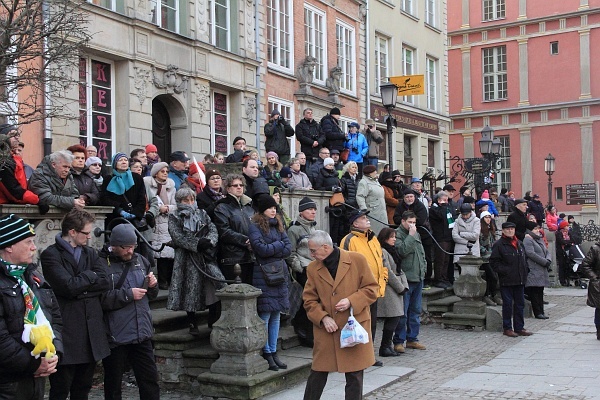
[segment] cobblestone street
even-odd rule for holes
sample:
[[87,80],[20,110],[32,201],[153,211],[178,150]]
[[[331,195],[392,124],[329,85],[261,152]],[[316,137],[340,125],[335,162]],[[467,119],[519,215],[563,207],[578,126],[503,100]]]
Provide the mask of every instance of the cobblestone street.
[[[593,315],[592,309],[585,306],[586,290],[572,289],[547,289],[546,299],[551,303],[547,308],[548,320],[526,319],[526,329],[538,334],[525,338],[509,338],[497,332],[444,329],[438,324],[422,325],[420,341],[428,347],[425,351],[407,349],[406,353],[399,357],[383,359],[386,367],[405,367],[414,369],[415,373],[406,378],[371,392],[365,398],[370,400],[391,399],[421,399],[425,400],[444,399],[483,399],[487,400],[504,399],[576,399],[589,399],[600,398],[600,382],[590,380],[590,386],[581,386],[581,382],[572,383],[554,369],[553,360],[569,360],[573,362],[570,342],[562,340],[554,345],[555,350],[548,352],[549,345],[543,344],[543,351],[538,351],[537,342],[545,342],[557,335],[571,335],[578,338],[579,345],[589,348],[587,358],[600,353],[600,344],[592,334],[593,322],[587,315]],[[525,353],[541,354],[545,357],[531,357],[532,361],[523,372],[517,368],[507,373],[485,373],[485,368],[489,369],[506,361],[512,361],[511,356]],[[591,324],[584,333],[572,329],[565,321],[577,313],[584,314],[583,320]],[[163,391],[160,399],[198,399],[199,397],[175,391]],[[536,386],[536,390],[512,390],[517,380],[524,388],[540,375],[546,382]],[[299,398],[297,387],[295,391],[283,392],[273,397],[284,399]],[[124,398],[131,399],[138,398],[136,387],[125,387]],[[588,368],[592,374],[586,377],[597,377],[600,366],[595,360]],[[101,387],[94,388],[91,399],[102,399]],[[530,364],[532,379],[527,370]],[[511,384],[502,385],[502,379]]]

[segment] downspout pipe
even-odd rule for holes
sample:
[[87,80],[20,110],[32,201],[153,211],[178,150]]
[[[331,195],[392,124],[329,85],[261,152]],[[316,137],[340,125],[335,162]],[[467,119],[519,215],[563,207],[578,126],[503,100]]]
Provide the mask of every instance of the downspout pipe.
[[257,0],[255,3],[255,48],[256,60],[259,61],[259,64],[256,71],[255,81],[255,85],[257,89],[256,97],[255,118],[255,123],[256,127],[255,140],[256,148],[260,155],[260,106],[261,98],[260,94],[261,76],[260,72],[262,64],[260,56],[260,46],[259,42],[260,38],[259,31],[259,3]]
[[365,30],[365,59],[366,61],[365,66],[366,82],[365,86],[366,96],[366,119],[371,118],[370,113],[370,69],[370,57],[369,59],[370,51],[370,25],[369,4],[369,0],[365,0],[366,4],[366,11],[365,19],[366,23]]
[[[46,117],[44,119],[44,132],[43,145],[44,157],[52,153],[52,124],[51,117],[48,115],[52,105],[50,84],[47,80],[44,85],[44,91],[43,102],[44,100],[43,108],[46,113]],[[49,5],[47,0],[44,0],[42,6],[43,12],[44,26],[47,26],[47,20],[49,13]],[[45,36],[43,44],[43,54],[47,54],[49,49],[48,38]]]

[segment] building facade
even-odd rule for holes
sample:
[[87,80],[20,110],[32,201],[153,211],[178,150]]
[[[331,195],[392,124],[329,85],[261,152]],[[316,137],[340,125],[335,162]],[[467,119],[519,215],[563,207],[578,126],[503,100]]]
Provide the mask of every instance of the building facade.
[[[368,1],[367,45],[367,59],[368,77],[365,88],[369,94],[367,114],[376,121],[386,140],[380,145],[380,158],[400,171],[407,182],[413,177],[423,177],[432,167],[437,178],[444,167],[444,153],[448,148],[448,134],[449,124],[447,88],[448,77],[446,0],[432,0],[420,1],[412,0],[382,1]],[[388,113],[381,103],[380,85],[387,82],[389,77],[419,74],[425,75],[425,95],[398,96],[398,102],[392,114],[398,123],[391,138],[387,136],[384,118]],[[443,186],[443,182],[432,181],[431,186]]]
[[450,155],[462,157],[480,157],[478,144],[484,126],[490,126],[501,143],[503,157],[498,165],[500,172],[493,177],[497,186],[512,189],[519,198],[529,190],[540,195],[545,204],[548,199],[548,177],[544,170],[544,159],[550,152],[556,159],[556,171],[553,176],[553,200],[560,211],[581,211],[582,205],[568,204],[567,185],[597,182],[600,177],[600,165],[594,158],[600,148],[600,81],[592,78],[600,75],[600,53],[596,50],[600,44],[600,0],[566,0],[558,2],[543,2],[528,0],[463,0],[450,2],[448,6],[449,82],[450,114],[452,121],[450,132]]
[[62,149],[77,142],[96,145],[99,156],[108,162],[115,151],[127,152],[150,143],[157,145],[161,158],[165,160],[172,151],[183,150],[201,160],[205,154],[218,152],[229,153],[232,147],[231,140],[242,135],[251,145],[255,142],[259,129],[256,110],[260,93],[259,63],[258,59],[260,40],[256,26],[263,18],[263,9],[252,0],[137,1],[131,0],[91,0],[85,5],[90,15],[89,31],[93,36],[74,73],[80,84],[56,96],[71,105],[78,120],[68,121],[52,120],[52,150]]

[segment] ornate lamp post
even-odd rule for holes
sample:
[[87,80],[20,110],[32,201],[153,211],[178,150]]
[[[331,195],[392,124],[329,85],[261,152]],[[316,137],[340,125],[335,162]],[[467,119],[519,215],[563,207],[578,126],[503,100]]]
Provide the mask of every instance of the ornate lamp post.
[[[393,145],[393,126],[396,126],[396,122],[391,114],[391,110],[396,107],[397,98],[398,94],[398,88],[395,84],[391,83],[384,83],[380,85],[380,89],[382,104],[386,109],[388,113],[386,121],[387,127],[388,149],[388,159],[390,166],[394,166],[392,143]],[[393,170],[394,168],[390,168]]]
[[552,176],[555,171],[555,157],[554,157],[549,153],[547,157],[545,158],[544,167],[545,172],[548,176],[548,207],[551,207],[553,205],[552,198]]

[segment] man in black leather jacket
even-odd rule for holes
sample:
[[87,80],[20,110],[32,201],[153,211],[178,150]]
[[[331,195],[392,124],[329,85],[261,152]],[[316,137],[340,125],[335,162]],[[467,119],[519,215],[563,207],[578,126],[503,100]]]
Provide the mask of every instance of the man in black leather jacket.
[[301,145],[301,150],[306,156],[307,164],[307,168],[315,161],[319,158],[319,151],[323,146],[325,142],[325,135],[321,133],[319,125],[313,118],[313,110],[310,108],[306,108],[303,113],[303,119],[296,125],[295,132],[297,138]]
[[[0,217],[0,339],[0,395],[0,399],[23,399],[40,400],[44,398],[45,377],[55,372],[58,361],[63,352],[62,339],[62,321],[57,301],[50,287],[41,274],[37,272],[37,266],[31,263],[36,247],[33,240],[35,233],[28,222],[15,215],[11,215]],[[26,314],[26,305],[31,306]],[[44,339],[46,344],[41,348]],[[40,344],[39,348],[33,344]]]

